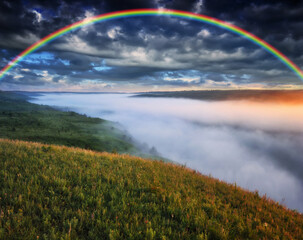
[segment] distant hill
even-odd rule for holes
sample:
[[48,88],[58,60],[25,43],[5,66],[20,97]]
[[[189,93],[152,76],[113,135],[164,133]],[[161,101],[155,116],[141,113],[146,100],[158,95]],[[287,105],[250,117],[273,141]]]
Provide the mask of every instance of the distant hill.
[[22,93],[4,92],[0,92],[0,137],[4,138],[24,140],[53,144],[78,147],[99,151],[127,153],[138,152],[126,133],[122,131],[112,122],[97,118],[93,118],[73,112],[60,111],[49,106],[33,104],[26,101],[31,97]]
[[76,147],[99,151],[123,153],[127,153],[135,155],[157,159],[170,160],[162,158],[152,147],[146,146],[136,141],[117,123],[98,118],[93,118],[70,111],[62,111],[49,106],[30,103],[28,100],[40,93],[10,92],[6,92],[0,91],[0,138],[16,139]]
[[106,153],[100,153],[82,149],[2,139],[0,145],[0,239],[303,239],[303,216],[295,211],[292,211],[265,197],[260,197],[257,192],[253,193],[244,190],[234,185],[224,183],[181,166],[157,161],[151,161],[131,156]]
[[264,101],[269,102],[273,102],[295,104],[303,104],[303,90],[204,90],[202,91],[183,91],[161,92],[152,92],[142,93],[135,96],[136,97],[162,97],[185,98],[212,101],[239,100],[250,100],[264,102]]

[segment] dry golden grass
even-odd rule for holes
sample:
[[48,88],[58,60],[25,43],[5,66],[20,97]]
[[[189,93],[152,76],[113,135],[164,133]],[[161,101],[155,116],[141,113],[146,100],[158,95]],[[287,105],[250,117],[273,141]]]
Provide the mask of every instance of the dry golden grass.
[[168,163],[147,160],[127,155],[94,152],[87,150],[19,141],[0,139],[0,239],[79,239],[302,239],[303,233],[303,215],[290,210],[267,198],[244,190],[234,185],[222,182],[181,166]]

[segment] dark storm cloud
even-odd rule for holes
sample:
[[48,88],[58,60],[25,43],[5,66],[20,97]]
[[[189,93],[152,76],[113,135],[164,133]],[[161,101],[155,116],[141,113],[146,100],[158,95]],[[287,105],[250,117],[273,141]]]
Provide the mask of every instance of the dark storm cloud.
[[170,0],[172,1],[159,0],[158,2],[158,6],[165,7],[165,8],[181,10],[186,11],[193,11],[199,2],[200,1],[194,0],[189,0],[185,1],[181,0]]
[[[207,80],[218,81],[224,81],[243,84],[248,83],[264,83],[268,85],[288,83],[301,84],[293,73],[271,55],[245,39],[230,33],[225,30],[202,23],[167,17],[138,17],[126,19],[115,20],[85,27],[57,39],[40,50],[53,53],[56,57],[51,60],[42,60],[37,64],[26,61],[20,63],[19,67],[40,71],[47,70],[49,74],[54,74],[53,81],[61,77],[68,78],[71,83],[87,79],[99,81],[130,81],[138,83],[149,78],[151,84],[189,85],[181,79],[169,82],[164,80],[164,71],[171,71],[178,75],[178,71],[192,70],[199,71],[196,77],[201,77],[195,84],[201,84]],[[46,1],[11,1],[5,0],[0,3],[0,47],[6,51],[0,53],[2,67],[20,51],[44,36],[64,26],[87,17],[111,11],[136,8],[150,8],[161,7],[184,10],[206,14],[235,24],[263,38],[283,52],[300,66],[303,66],[303,6],[302,1],[222,1],[198,0],[184,1],[180,0],[128,1],[93,1],[64,0]],[[16,78],[10,77],[15,81],[31,77],[28,72],[24,72],[21,79],[19,71],[15,71]],[[100,71],[94,67],[102,66],[104,59],[108,69]]]
[[[303,49],[301,40],[303,39],[303,30],[302,26],[303,22],[303,1],[299,0],[287,1],[283,0],[273,1],[263,1],[259,0],[249,1],[242,0],[238,1],[218,0],[203,0],[204,6],[203,13],[222,19],[233,22],[238,26],[242,27],[247,30],[264,39],[281,50],[284,53],[295,57],[302,56],[302,51]],[[286,41],[291,39],[293,44],[295,44],[295,49],[290,49],[282,43]]]

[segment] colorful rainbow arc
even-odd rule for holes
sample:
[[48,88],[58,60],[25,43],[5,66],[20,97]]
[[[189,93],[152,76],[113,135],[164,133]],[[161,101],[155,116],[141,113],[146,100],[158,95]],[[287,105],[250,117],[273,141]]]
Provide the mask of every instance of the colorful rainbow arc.
[[91,24],[98,22],[120,18],[142,16],[170,16],[200,21],[214,25],[223,28],[240,35],[245,37],[266,50],[275,56],[288,67],[298,75],[301,80],[303,80],[303,73],[298,66],[289,59],[283,54],[272,46],[256,36],[238,27],[226,22],[222,21],[218,19],[203,15],[199,14],[182,11],[166,9],[136,9],[134,10],[130,10],[120,11],[109,13],[103,14],[82,20],[67,26],[56,31],[50,34],[32,45],[19,54],[2,69],[0,75],[0,79],[12,68],[25,57],[29,54],[40,48],[44,45],[62,35],[71,31],[79,28],[86,25]]

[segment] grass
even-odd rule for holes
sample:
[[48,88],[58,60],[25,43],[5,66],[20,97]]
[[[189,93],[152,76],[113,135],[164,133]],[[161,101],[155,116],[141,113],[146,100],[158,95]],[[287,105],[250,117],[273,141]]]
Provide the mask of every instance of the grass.
[[253,193],[244,190],[234,185],[224,183],[181,166],[157,161],[151,161],[125,155],[95,152],[81,149],[9,140],[0,140],[0,239],[303,239],[303,216],[295,211],[292,211],[265,197],[260,197],[257,192]]
[[28,98],[21,94],[6,92],[0,92],[0,138],[16,139],[69,146],[79,147],[98,151],[115,152],[123,153],[127,152],[130,153],[138,151],[131,142],[126,134],[111,122],[102,119],[89,117],[72,112],[65,112],[57,110],[48,106],[34,104],[27,102]]

